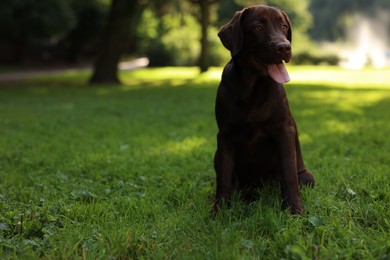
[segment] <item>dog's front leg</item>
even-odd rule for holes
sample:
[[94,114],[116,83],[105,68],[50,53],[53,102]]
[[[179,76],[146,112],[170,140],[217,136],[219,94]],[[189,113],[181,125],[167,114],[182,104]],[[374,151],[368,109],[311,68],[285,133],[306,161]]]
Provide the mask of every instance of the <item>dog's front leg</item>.
[[278,142],[279,154],[281,162],[282,177],[281,177],[282,205],[282,210],[289,209],[292,214],[299,214],[303,211],[303,207],[299,195],[299,189],[297,171],[297,166],[296,147],[295,140],[296,131],[295,127],[291,126],[283,129],[278,137]]
[[[302,154],[298,135],[298,131],[296,130],[295,139],[296,152],[297,164],[298,182],[300,186],[307,186],[314,187],[315,183],[315,180],[313,175],[306,167],[304,163]],[[298,129],[297,128],[296,123],[294,122],[295,129]]]
[[225,137],[218,133],[218,145],[214,160],[215,169],[216,173],[217,184],[216,193],[216,199],[214,205],[214,215],[218,212],[224,202],[229,203],[232,193],[233,185],[234,163],[234,154],[235,152],[233,146]]

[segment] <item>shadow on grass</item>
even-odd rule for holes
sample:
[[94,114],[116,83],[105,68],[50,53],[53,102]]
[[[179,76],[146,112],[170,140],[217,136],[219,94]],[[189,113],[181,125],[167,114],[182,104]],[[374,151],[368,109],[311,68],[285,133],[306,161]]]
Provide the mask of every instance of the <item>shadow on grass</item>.
[[[216,76],[212,80],[190,72],[173,79],[167,74],[165,79],[125,74],[123,80],[129,85],[119,86],[85,86],[87,74],[81,73],[63,75],[25,81],[17,81],[3,84],[1,100],[15,99],[11,102],[29,114],[39,115],[45,113],[60,124],[60,116],[68,117],[77,122],[68,126],[71,132],[73,127],[80,126],[96,134],[91,138],[97,138],[105,133],[100,129],[102,124],[115,126],[112,135],[126,136],[126,127],[133,137],[123,142],[125,146],[134,141],[141,149],[149,150],[148,155],[163,153],[179,158],[198,150],[206,151],[211,161],[215,146],[216,127],[214,117],[214,101],[219,80]],[[375,150],[381,147],[370,147],[374,144],[387,143],[384,133],[389,130],[389,91],[380,87],[352,89],[341,86],[318,84],[292,84],[286,85],[292,110],[299,127],[301,143],[307,163],[316,172],[316,168],[324,165],[322,158],[330,160],[335,157],[340,158],[350,158],[350,154],[368,147]],[[34,107],[29,111],[30,106],[39,104],[43,105]],[[372,157],[375,152],[364,156]],[[90,122],[90,128],[83,122]],[[48,114],[45,109],[54,112]],[[347,162],[342,161],[341,166]],[[79,113],[76,117],[73,113]]]
[[[119,87],[107,86],[97,87],[83,86],[86,77],[75,75],[69,78],[35,80],[11,83],[0,90],[0,160],[5,198],[12,214],[9,220],[16,230],[21,230],[16,216],[29,216],[25,205],[35,204],[37,211],[45,209],[40,204],[43,198],[55,217],[67,227],[66,234],[77,223],[92,229],[99,225],[104,226],[113,243],[123,244],[119,236],[109,233],[118,230],[132,230],[131,243],[118,254],[140,256],[153,253],[153,247],[164,247],[163,252],[177,252],[177,245],[195,244],[206,251],[222,236],[227,241],[244,233],[250,238],[262,233],[265,241],[277,239],[288,215],[280,214],[279,187],[268,187],[259,192],[259,201],[249,205],[238,202],[216,222],[207,218],[214,194],[214,172],[212,162],[216,144],[215,138],[217,131],[214,116],[214,104],[218,79],[208,80],[202,77],[184,76],[180,79],[128,79],[128,85]],[[386,225],[383,215],[377,208],[379,204],[387,205],[389,201],[388,176],[390,161],[388,134],[390,130],[390,92],[383,88],[364,88],[354,89],[322,84],[288,84],[287,89],[291,108],[298,125],[305,162],[317,177],[317,186],[312,190],[303,190],[303,200],[309,214],[324,216],[354,217],[362,228],[370,227],[378,231]],[[241,246],[236,250],[246,250],[253,247],[251,240],[240,240]],[[48,224],[43,222],[35,226],[40,236]],[[32,240],[33,233],[27,231],[19,237]],[[214,237],[205,242],[201,234],[210,232]],[[278,256],[283,257],[283,244]],[[59,201],[66,207],[57,206]],[[76,237],[75,245],[81,240]],[[351,230],[357,236],[361,233]],[[272,244],[264,244],[265,249]],[[171,242],[163,241],[170,237]]]

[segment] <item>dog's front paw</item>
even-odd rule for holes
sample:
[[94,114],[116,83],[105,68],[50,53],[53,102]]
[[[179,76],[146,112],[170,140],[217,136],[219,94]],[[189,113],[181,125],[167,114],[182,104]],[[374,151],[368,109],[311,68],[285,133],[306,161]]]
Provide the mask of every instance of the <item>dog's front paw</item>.
[[221,203],[220,201],[216,201],[214,204],[213,208],[210,212],[210,216],[213,217],[215,217],[220,210],[221,208]]
[[305,169],[298,173],[298,178],[299,186],[305,186],[314,187],[315,183],[315,180],[313,174],[307,169]]
[[231,204],[230,200],[229,200],[222,198],[221,199],[217,199],[214,203],[213,209],[211,210],[210,215],[214,217],[216,216],[219,211],[220,211],[222,207],[227,206],[228,208]]
[[295,215],[299,215],[299,214],[303,213],[304,209],[304,208],[299,198],[297,199],[284,199],[282,202],[282,210],[289,210],[291,214]]

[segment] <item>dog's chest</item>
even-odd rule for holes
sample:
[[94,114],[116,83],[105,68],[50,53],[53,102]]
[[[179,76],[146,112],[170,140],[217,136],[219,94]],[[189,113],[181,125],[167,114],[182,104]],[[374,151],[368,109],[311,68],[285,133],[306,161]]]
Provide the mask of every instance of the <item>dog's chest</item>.
[[266,122],[270,120],[274,117],[276,112],[280,106],[281,101],[279,90],[270,88],[265,88],[261,85],[255,85],[252,89],[251,93],[242,101],[243,110],[245,113],[246,122],[249,124],[255,124],[262,123]]

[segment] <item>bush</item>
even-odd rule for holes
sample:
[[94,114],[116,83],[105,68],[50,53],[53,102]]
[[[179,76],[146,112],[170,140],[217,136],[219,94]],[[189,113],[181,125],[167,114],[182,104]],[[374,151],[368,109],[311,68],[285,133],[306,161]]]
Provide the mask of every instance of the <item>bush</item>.
[[219,38],[217,35],[218,33],[218,29],[214,27],[210,27],[209,30],[209,47],[210,45],[209,52],[209,58],[210,66],[224,66],[230,59],[230,52],[224,47]]
[[137,34],[138,40],[136,48],[136,52],[141,55],[145,55],[149,58],[151,66],[184,66],[195,65],[199,52],[200,27],[194,17],[190,15],[182,13],[170,13],[158,18],[150,9],[146,9],[144,12],[137,30]]
[[[137,36],[138,40],[136,48],[137,55],[146,55],[150,61],[150,66],[192,66],[197,65],[200,52],[200,46],[201,30],[200,25],[193,15],[186,13],[179,13],[175,12],[169,13],[161,17],[157,17],[151,9],[146,9],[144,12],[137,30]],[[217,35],[219,29],[209,26],[209,60],[210,66],[219,66],[227,63],[230,57],[229,51],[224,48]]]
[[174,63],[174,56],[172,52],[168,50],[166,46],[161,42],[159,41],[155,41],[157,42],[150,42],[150,44],[144,53],[148,58],[149,60],[149,66],[154,67],[166,66],[175,64]]
[[331,54],[314,54],[310,52],[301,52],[297,54],[294,54],[293,57],[292,62],[297,65],[318,65],[322,64],[329,65],[338,65],[340,59],[337,55]]

